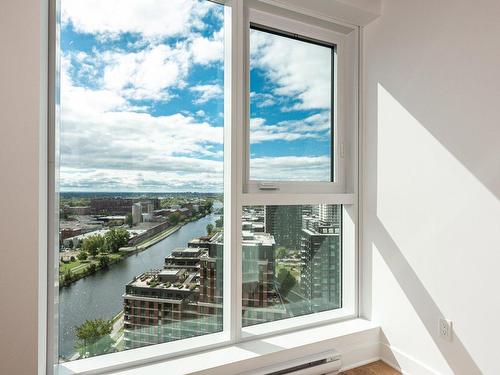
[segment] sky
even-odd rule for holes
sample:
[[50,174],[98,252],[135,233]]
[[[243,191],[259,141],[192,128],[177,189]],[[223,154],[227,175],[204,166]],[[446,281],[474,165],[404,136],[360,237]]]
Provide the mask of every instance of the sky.
[[[60,191],[179,192],[186,191],[221,192],[223,183],[224,69],[224,6],[203,0],[61,0],[60,67]],[[330,180],[330,115],[331,49],[252,29],[250,36],[250,176],[257,180]]]

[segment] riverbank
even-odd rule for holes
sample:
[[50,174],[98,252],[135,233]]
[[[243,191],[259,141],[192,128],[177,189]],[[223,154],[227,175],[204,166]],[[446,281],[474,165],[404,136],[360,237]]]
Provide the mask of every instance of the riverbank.
[[120,248],[120,252],[121,251],[129,253],[133,253],[145,250],[159,242],[172,234],[181,228],[184,224],[171,227],[163,231],[149,239],[146,240],[135,246],[125,247]]
[[176,248],[185,247],[188,242],[195,238],[205,235],[207,224],[215,225],[215,221],[219,219],[219,215],[211,214],[196,221],[185,224],[177,231],[146,250],[129,257],[124,261],[115,264],[107,269],[79,280],[67,287],[59,288],[59,302],[58,306],[59,318],[59,356],[69,359],[75,352],[76,339],[74,328],[83,324],[86,320],[103,319],[112,319],[119,311],[123,311],[123,295],[126,289],[126,285],[139,275],[151,269],[159,268],[164,264],[165,258]]
[[[111,265],[120,262],[133,255],[143,251],[153,246],[179,230],[183,226],[191,222],[200,220],[211,213],[204,213],[189,218],[173,227],[170,227],[154,236],[145,240],[134,246],[120,248],[118,252],[101,254],[92,259],[83,261],[76,259],[72,262],[60,264],[59,284],[59,288],[66,287],[79,280],[95,273],[101,270],[105,270]],[[106,261],[99,260],[104,256]]]

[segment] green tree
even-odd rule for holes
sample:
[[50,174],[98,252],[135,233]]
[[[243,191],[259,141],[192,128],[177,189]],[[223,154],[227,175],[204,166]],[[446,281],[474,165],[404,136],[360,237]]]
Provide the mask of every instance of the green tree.
[[180,221],[180,217],[179,213],[175,212],[169,216],[169,220],[172,225],[177,225]]
[[104,251],[105,249],[105,244],[104,239],[105,238],[100,235],[93,235],[84,239],[82,245],[82,249],[83,251],[88,253],[92,256],[94,257],[100,252]]
[[204,203],[203,207],[207,212],[211,212],[213,205],[213,201],[214,200],[210,199],[208,200]]
[[80,261],[84,261],[87,260],[88,256],[88,253],[84,251],[80,251],[77,255],[77,257]]
[[210,223],[209,225],[208,223],[206,227],[207,235],[211,235],[214,229],[214,225]]
[[70,283],[72,280],[73,276],[71,270],[72,269],[68,269],[64,272],[63,277],[63,282],[66,283]]
[[282,259],[286,258],[287,254],[287,249],[283,247],[280,247],[276,249],[276,258],[278,259]]
[[76,346],[84,357],[87,352],[91,356],[97,354],[104,353],[110,348],[113,341],[109,336],[112,331],[112,323],[110,320],[98,319],[93,320],[87,320],[81,325],[75,328],[75,335],[77,339]]
[[107,227],[115,227],[120,226],[124,223],[123,222],[122,220],[110,220],[107,225],[109,226]]
[[281,268],[278,274],[277,280],[279,285],[280,285],[279,289],[281,294],[285,297],[289,292],[295,285],[297,282],[295,278],[290,272],[290,271],[284,268]]
[[107,267],[110,261],[110,260],[109,256],[105,255],[101,255],[99,258],[99,264],[101,268]]
[[223,216],[219,216],[221,217],[215,221],[215,224],[217,228],[223,228]]
[[90,263],[87,269],[89,273],[94,273],[97,269],[97,267],[95,263]]
[[127,246],[130,235],[126,229],[122,228],[111,228],[106,234],[104,238],[105,240],[105,248],[110,252],[114,253],[118,251],[120,247]]
[[130,213],[126,216],[125,222],[131,229],[133,225],[133,217],[131,213]]

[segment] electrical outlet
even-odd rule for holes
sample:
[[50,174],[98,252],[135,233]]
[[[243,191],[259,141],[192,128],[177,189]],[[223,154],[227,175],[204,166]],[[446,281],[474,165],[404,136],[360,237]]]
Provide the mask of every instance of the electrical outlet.
[[439,336],[445,340],[448,341],[452,341],[452,321],[441,318],[439,320],[439,328],[438,326],[439,332]]

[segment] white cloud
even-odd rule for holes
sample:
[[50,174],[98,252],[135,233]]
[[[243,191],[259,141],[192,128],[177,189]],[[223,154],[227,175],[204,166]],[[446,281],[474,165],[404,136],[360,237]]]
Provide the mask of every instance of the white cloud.
[[[199,33],[207,27],[202,18],[210,12],[217,18],[223,20],[223,11],[220,5],[204,0],[125,0],[118,2],[107,0],[65,0],[62,4],[62,26],[72,23],[77,32],[90,33],[97,36],[98,41],[117,38],[124,33],[138,33],[142,37],[135,41],[128,41],[127,50],[120,50],[117,44],[104,52],[94,49],[90,55],[84,52],[74,53],[73,59],[79,63],[78,70],[74,74],[82,79],[98,83],[104,89],[111,90],[128,99],[143,100],[157,100],[168,101],[172,96],[171,88],[184,88],[187,84],[186,80],[193,64],[206,65],[223,60],[223,28],[213,32],[212,36],[206,37]],[[165,37],[176,37],[176,42],[165,41]]]
[[133,53],[115,52],[106,52],[101,55],[104,64],[103,85],[108,89],[119,92],[128,98],[139,99],[168,100],[169,95],[168,89],[174,87],[184,87],[189,68],[190,59],[187,47],[183,43],[179,43],[173,47],[162,44]]
[[62,94],[61,107],[61,145],[61,188],[66,189],[87,189],[109,190],[118,189],[131,190],[152,189],[156,185],[158,190],[220,190],[222,183],[222,156],[223,128],[215,127],[206,122],[200,122],[188,115],[178,114],[155,117],[148,113],[137,113],[125,99],[112,90],[104,89],[93,89],[76,86],[68,76],[69,58],[62,58],[61,87]]
[[[222,6],[203,0],[123,0],[119,2],[107,0],[63,0],[61,17],[63,28],[71,23],[76,32],[93,34],[98,40],[91,52],[78,52],[70,47],[62,56],[61,79],[61,161],[60,177],[62,189],[81,190],[108,190],[213,191],[222,189],[222,154],[223,128],[214,126],[206,121],[206,114],[202,111],[192,115],[186,110],[172,115],[154,116],[144,111],[159,104],[150,101],[161,101],[163,105],[174,96],[174,89],[187,89],[189,74],[194,64],[205,65],[223,61],[223,28],[205,37],[207,26],[202,20],[210,11],[219,21],[223,21]],[[198,95],[196,102],[202,103],[222,95],[223,91],[219,85],[200,85],[191,88]],[[138,106],[132,105],[132,100],[146,100],[146,105]],[[123,37],[125,33],[138,34],[139,38]],[[128,44],[124,50],[121,42]]]
[[275,97],[274,95],[267,93],[262,93],[252,92],[251,91],[250,96],[251,103],[259,108],[267,107],[275,105],[278,101]]
[[161,38],[181,35],[187,33],[193,28],[204,28],[201,19],[211,10],[222,8],[218,5],[208,1],[188,0],[122,0],[118,1],[102,0],[63,0],[61,4],[61,17],[63,26],[71,22],[77,32],[95,34],[110,38],[126,32],[142,34],[144,38]]
[[192,38],[191,50],[193,58],[194,63],[203,65],[207,65],[215,62],[223,60],[224,52],[224,30],[222,27],[220,30],[215,32],[211,38],[207,38],[202,36],[196,36]]
[[329,133],[331,128],[330,115],[330,111],[322,111],[324,112],[309,116],[301,120],[290,120],[278,122],[277,124],[267,124],[265,119],[261,118],[252,118],[250,122],[250,143],[256,143],[278,140],[283,141],[292,141],[309,138],[314,138],[318,139],[329,140]]
[[[195,45],[197,40],[209,40],[202,37],[195,37],[193,41],[189,39],[168,45],[162,44],[147,43],[141,50],[134,52],[129,52],[113,49],[102,52],[94,51],[91,55],[84,52],[68,53],[67,57],[78,63],[78,69],[75,69],[74,75],[90,82],[95,82],[105,89],[113,91],[127,99],[144,100],[168,101],[172,96],[172,88],[186,88],[187,80],[194,63],[198,63],[202,56],[206,56],[201,63],[205,64],[216,61],[209,56],[214,51],[205,53],[199,50],[195,53]],[[214,85],[207,85],[203,87],[211,91],[202,97],[200,103],[205,102],[214,96],[222,93],[221,88]]]
[[222,173],[217,171],[180,174],[177,172],[121,170],[111,169],[78,169],[63,167],[60,171],[60,185],[63,190],[84,191],[160,191],[164,192],[169,191],[205,191],[210,192],[222,190]]
[[274,94],[293,98],[299,101],[292,109],[329,109],[331,105],[331,49],[259,31],[252,30],[250,34],[251,62],[252,67],[263,69],[266,73],[267,77],[278,86],[274,90]]
[[263,157],[251,158],[250,163],[250,178],[253,180],[269,180],[284,181],[288,180],[299,181],[329,181],[330,177],[330,158],[327,156],[283,156],[279,157]]
[[216,99],[222,97],[223,93],[223,89],[220,85],[214,84],[216,85],[199,85],[191,87],[190,90],[196,93],[199,97],[193,102],[196,104],[202,104],[208,102],[209,100]]

